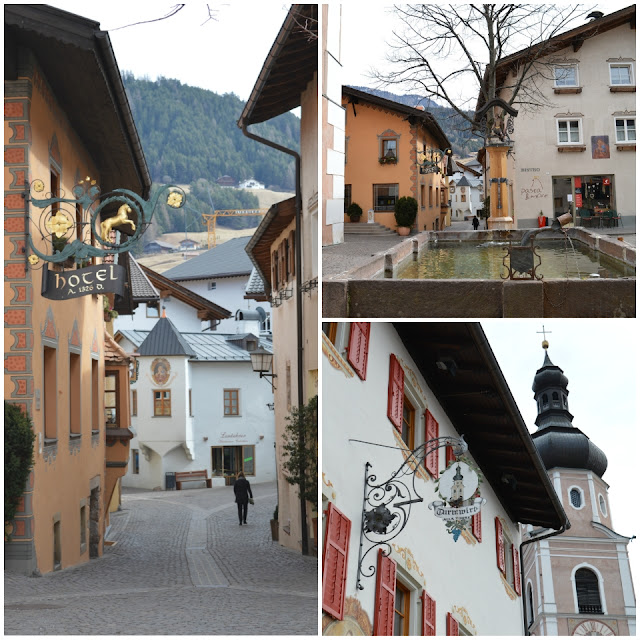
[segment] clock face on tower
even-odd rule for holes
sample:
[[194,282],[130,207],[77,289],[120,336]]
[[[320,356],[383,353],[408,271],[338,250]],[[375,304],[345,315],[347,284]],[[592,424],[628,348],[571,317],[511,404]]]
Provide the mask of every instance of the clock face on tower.
[[604,623],[593,620],[586,620],[574,628],[573,635],[576,636],[611,636],[615,635],[612,629]]

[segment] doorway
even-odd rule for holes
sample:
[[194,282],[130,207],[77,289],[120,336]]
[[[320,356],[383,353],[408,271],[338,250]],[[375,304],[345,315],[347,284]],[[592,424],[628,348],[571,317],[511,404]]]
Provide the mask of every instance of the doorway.
[[242,445],[240,446],[216,446],[212,447],[212,477],[235,477],[241,471],[247,476],[251,476],[255,475],[255,449],[254,445]]

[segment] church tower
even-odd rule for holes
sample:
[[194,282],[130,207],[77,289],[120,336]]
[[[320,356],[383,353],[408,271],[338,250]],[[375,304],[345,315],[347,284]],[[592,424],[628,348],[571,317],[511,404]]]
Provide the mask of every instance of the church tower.
[[[607,467],[607,457],[584,433],[574,426],[568,403],[568,380],[561,368],[551,363],[548,352],[549,344],[545,339],[542,344],[545,354],[543,365],[534,375],[533,390],[538,412],[536,420],[537,430],[532,437],[571,524],[568,530],[559,535],[525,545],[523,549],[525,602],[528,630],[531,635],[635,635],[635,602],[627,546],[631,539],[614,532],[608,497],[608,484],[602,479]],[[530,539],[531,527],[527,527],[523,540]],[[535,531],[533,537],[541,536],[541,531]]]

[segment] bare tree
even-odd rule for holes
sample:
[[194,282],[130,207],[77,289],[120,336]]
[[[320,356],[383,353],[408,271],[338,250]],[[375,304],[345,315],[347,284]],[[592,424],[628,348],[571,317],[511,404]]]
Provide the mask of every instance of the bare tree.
[[[466,4],[446,5],[427,4],[423,5],[395,5],[394,10],[402,26],[393,32],[394,40],[389,44],[390,52],[387,57],[393,66],[389,73],[374,72],[374,77],[384,85],[399,85],[404,89],[420,92],[440,103],[445,103],[477,133],[485,139],[494,135],[506,135],[505,113],[515,112],[516,108],[533,110],[547,104],[540,88],[540,79],[549,77],[549,67],[541,60],[553,50],[550,40],[569,28],[576,19],[587,15],[590,10],[581,5],[486,5]],[[516,73],[498,74],[499,67],[510,55],[526,49],[527,55],[518,57]],[[488,105],[486,118],[478,118],[478,114],[468,115],[474,98],[468,96],[470,88],[474,88],[479,105]],[[505,97],[503,104],[496,100]]]

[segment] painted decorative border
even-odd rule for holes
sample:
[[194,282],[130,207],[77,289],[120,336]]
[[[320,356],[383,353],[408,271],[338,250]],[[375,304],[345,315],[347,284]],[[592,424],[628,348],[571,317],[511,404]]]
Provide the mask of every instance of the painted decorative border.
[[322,351],[329,361],[332,367],[339,370],[342,370],[346,377],[354,377],[354,373],[349,364],[345,361],[331,342],[323,332],[322,335]]

